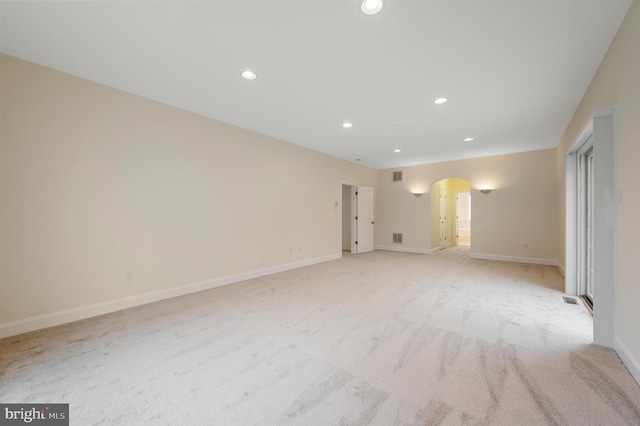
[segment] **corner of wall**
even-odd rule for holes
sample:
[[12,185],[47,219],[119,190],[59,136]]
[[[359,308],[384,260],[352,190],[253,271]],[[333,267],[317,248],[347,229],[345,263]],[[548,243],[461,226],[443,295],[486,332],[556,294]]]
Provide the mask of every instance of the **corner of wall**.
[[624,342],[623,343],[617,335],[614,339],[614,349],[633,377],[640,386],[640,361],[634,356],[632,352]]

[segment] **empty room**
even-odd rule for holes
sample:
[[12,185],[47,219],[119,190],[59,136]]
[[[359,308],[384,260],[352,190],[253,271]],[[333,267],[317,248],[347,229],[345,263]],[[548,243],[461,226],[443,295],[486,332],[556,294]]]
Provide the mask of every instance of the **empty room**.
[[640,157],[640,4],[633,0],[567,0],[555,2],[394,0],[80,1],[0,1],[0,424],[147,425],[640,425],[640,264],[636,256],[640,230],[640,169],[630,163]]

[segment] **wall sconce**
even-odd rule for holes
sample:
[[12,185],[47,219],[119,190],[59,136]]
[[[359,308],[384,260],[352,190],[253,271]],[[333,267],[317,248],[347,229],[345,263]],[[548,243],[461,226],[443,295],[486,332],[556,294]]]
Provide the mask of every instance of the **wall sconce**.
[[424,194],[419,192],[415,192],[412,194],[416,197],[420,197]]
[[492,189],[481,189],[480,192],[484,194],[488,194],[492,192]]

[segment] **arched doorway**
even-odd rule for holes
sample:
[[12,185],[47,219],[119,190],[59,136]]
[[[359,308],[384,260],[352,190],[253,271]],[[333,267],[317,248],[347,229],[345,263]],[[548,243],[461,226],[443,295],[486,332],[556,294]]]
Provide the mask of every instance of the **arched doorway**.
[[459,178],[446,178],[433,183],[431,187],[431,249],[443,249],[454,245],[471,246],[471,185],[468,180]]

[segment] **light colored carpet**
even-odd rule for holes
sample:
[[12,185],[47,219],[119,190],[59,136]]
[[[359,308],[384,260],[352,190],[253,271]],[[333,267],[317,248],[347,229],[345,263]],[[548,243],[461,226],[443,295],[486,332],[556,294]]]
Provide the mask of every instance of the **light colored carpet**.
[[640,424],[640,389],[614,351],[591,344],[591,318],[583,305],[567,305],[562,298],[563,281],[554,267],[468,259],[468,248],[456,247],[429,256],[379,251],[273,275],[46,330],[0,340],[0,402],[69,402],[72,425],[423,425],[448,424],[535,425],[541,424],[594,425]]

